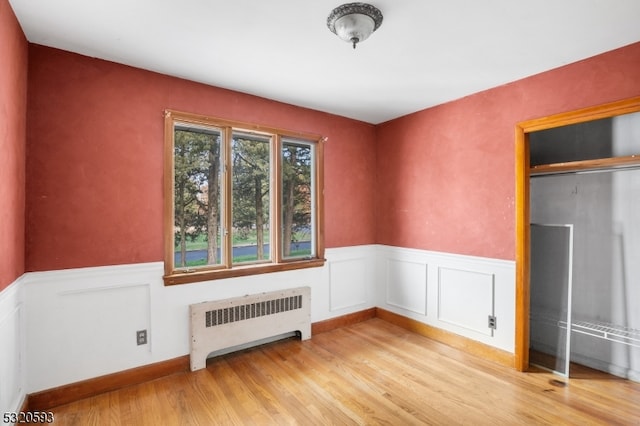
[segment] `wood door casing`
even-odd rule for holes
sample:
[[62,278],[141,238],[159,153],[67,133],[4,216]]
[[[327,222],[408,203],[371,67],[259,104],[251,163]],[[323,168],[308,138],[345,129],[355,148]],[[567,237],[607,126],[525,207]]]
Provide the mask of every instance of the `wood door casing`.
[[[640,97],[632,98],[596,106],[517,123],[515,131],[515,171],[516,181],[515,185],[516,231],[516,275],[515,346],[514,367],[520,371],[526,371],[529,366],[529,333],[530,271],[530,232],[529,228],[530,218],[530,173],[535,172],[530,166],[530,157],[529,134],[533,132],[631,113],[640,111]],[[629,165],[629,158],[621,157],[619,161],[621,165]],[[610,159],[605,163],[609,166],[616,165],[616,159]],[[585,166],[576,162],[574,170],[579,170]],[[569,171],[572,167],[565,167],[563,171]],[[636,161],[640,165],[640,155]]]

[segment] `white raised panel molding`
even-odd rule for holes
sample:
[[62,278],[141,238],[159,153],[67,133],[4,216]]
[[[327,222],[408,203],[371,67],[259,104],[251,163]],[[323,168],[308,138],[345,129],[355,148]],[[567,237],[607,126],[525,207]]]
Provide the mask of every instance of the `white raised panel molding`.
[[[377,246],[365,245],[351,247],[326,249],[327,262],[324,267],[304,269],[171,286],[163,286],[163,262],[73,269],[25,274],[23,278],[26,333],[26,361],[29,367],[25,374],[26,393],[31,393],[136,367],[179,357],[189,354],[189,304],[306,286],[311,287],[311,321],[316,322],[375,306],[375,263]],[[148,345],[136,345],[135,332],[142,329],[148,329]]]
[[481,273],[473,271],[440,267],[438,271],[438,289],[439,293],[438,306],[438,320],[482,334],[489,336],[493,335],[492,329],[488,327],[488,316],[494,314],[494,274],[488,273]]
[[[346,247],[326,249],[325,254],[327,261],[325,268],[326,276],[322,276],[322,284],[312,288],[312,323],[374,307],[375,305],[376,279],[374,271],[376,246],[372,245]],[[319,270],[315,268],[308,270],[314,272],[317,277]]]
[[393,306],[422,315],[427,315],[427,265],[419,262],[399,260],[395,259],[387,259],[386,290],[386,303]]
[[[377,252],[376,275],[383,278],[378,285],[378,306],[428,325],[454,333],[512,353],[515,347],[515,262],[503,260],[380,245]],[[497,328],[493,331],[487,327],[489,313],[497,318]]]
[[[150,274],[157,270],[146,264],[134,266],[119,266],[58,271],[26,275],[28,308],[27,327],[27,356],[29,364],[29,384],[30,392],[49,388],[147,364],[152,363],[153,330],[151,324],[151,286],[156,279]],[[138,346],[136,342],[137,330],[147,330],[148,344]]]
[[[11,307],[0,309],[1,313],[11,313],[1,326],[10,340],[25,339],[25,350],[6,349],[6,345],[0,345],[0,374],[12,377],[1,381],[10,384],[10,397],[0,395],[4,404],[13,405],[26,394],[189,354],[189,319],[188,308],[190,304],[305,286],[311,287],[311,321],[316,322],[378,306],[427,324],[512,352],[514,347],[515,319],[515,262],[384,246],[364,245],[326,250],[327,261],[324,267],[297,270],[164,287],[162,262],[74,269],[24,274],[20,283],[0,293],[0,302]],[[439,289],[438,274],[441,269],[469,271],[494,277],[494,312],[498,325],[492,337],[474,330],[474,320],[455,322],[465,313],[461,310],[477,308],[475,302],[455,304],[451,288]],[[135,332],[140,329],[148,329],[148,346],[136,346]],[[442,291],[448,311],[442,320],[438,318],[440,295]],[[489,292],[481,279],[478,297],[482,300]],[[16,362],[29,367],[13,373]],[[22,334],[15,338],[15,330]]]
[[18,411],[23,403],[26,393],[25,366],[24,357],[25,349],[24,308],[22,289],[22,279],[20,278],[0,292],[0,413]]
[[361,306],[366,304],[367,300],[367,287],[366,264],[367,260],[364,258],[355,258],[346,260],[332,261],[329,263],[330,275],[330,311],[342,310]]

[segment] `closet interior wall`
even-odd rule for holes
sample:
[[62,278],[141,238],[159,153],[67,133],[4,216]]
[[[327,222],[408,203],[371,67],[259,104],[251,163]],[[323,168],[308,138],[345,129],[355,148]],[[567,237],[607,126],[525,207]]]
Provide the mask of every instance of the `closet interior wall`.
[[[558,312],[557,286],[536,284],[534,277],[544,277],[557,259],[554,251],[539,244],[531,246],[531,348],[537,350],[559,348],[558,338],[567,335],[548,327],[570,328],[570,361],[640,382],[640,168],[583,171],[530,177],[530,212],[532,224],[569,225],[573,227],[573,246],[572,265],[566,265],[572,271],[572,288],[568,312]],[[640,154],[640,113],[622,116],[530,133],[531,165],[535,165]],[[547,327],[538,326],[542,317]],[[568,316],[572,319],[569,325],[564,319]]]

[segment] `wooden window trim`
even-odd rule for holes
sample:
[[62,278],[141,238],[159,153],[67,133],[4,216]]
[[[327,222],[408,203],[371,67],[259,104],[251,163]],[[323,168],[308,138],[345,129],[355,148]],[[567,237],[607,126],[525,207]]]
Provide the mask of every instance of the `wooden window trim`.
[[[251,275],[319,267],[325,265],[324,230],[324,146],[326,138],[316,134],[300,132],[236,121],[222,119],[167,109],[164,113],[164,217],[163,225],[164,235],[164,274],[163,278],[165,285],[171,285],[191,283]],[[280,247],[282,240],[280,230],[282,223],[279,204],[275,205],[275,215],[272,222],[270,242],[278,250],[273,250],[272,259],[267,263],[238,264],[232,265],[232,249],[231,244],[222,245],[226,250],[223,264],[186,271],[176,270],[174,266],[174,239],[173,235],[174,221],[174,122],[182,122],[197,125],[209,126],[223,129],[229,139],[233,130],[244,130],[272,135],[272,164],[277,168],[270,183],[275,192],[273,200],[277,203],[281,203],[280,185],[282,161],[280,157],[283,137],[304,140],[313,144],[315,148],[314,174],[315,186],[315,257],[310,259],[282,259]],[[224,205],[224,228],[231,229],[231,203],[227,201]],[[231,194],[231,179],[224,179],[226,194]],[[226,164],[230,156],[230,144],[227,144],[223,160]]]
[[514,367],[519,371],[526,371],[529,366],[529,353],[530,277],[530,176],[546,169],[585,170],[589,168],[622,167],[640,163],[638,156],[620,157],[612,159],[598,160],[590,160],[565,163],[564,167],[557,164],[530,167],[530,153],[529,136],[532,132],[622,115],[636,112],[640,112],[640,96],[632,98],[518,123],[515,130],[515,205],[516,227],[516,289],[515,324],[515,346]]

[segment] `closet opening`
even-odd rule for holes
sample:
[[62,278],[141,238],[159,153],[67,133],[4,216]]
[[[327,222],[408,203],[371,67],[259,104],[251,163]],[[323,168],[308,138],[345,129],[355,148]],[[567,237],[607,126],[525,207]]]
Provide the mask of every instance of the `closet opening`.
[[520,123],[516,129],[516,323],[515,368],[523,372],[532,364],[569,377],[571,362],[640,382],[640,231],[640,103],[639,97],[627,100]]

